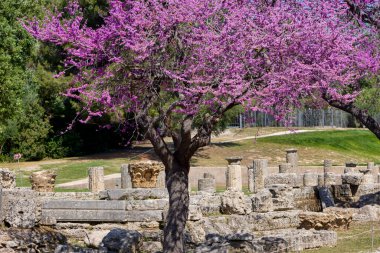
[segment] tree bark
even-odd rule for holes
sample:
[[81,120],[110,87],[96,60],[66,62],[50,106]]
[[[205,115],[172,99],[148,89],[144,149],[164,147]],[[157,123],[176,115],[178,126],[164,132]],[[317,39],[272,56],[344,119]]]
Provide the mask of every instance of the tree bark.
[[166,183],[169,195],[169,207],[164,230],[164,240],[163,249],[165,253],[185,253],[185,240],[184,235],[186,223],[188,217],[189,207],[188,176],[190,167],[189,163],[181,164],[175,158],[172,163],[166,167]]

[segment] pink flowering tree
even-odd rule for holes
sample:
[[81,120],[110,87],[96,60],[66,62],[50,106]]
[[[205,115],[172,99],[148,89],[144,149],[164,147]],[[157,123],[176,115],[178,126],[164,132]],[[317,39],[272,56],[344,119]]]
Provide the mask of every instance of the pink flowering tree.
[[[87,26],[78,4],[73,1],[63,13],[49,13],[45,19],[24,22],[24,27],[37,39],[64,47],[67,55],[65,66],[77,69],[76,83],[66,94],[85,103],[86,116],[84,122],[110,111],[122,121],[129,115],[133,115],[135,123],[150,141],[155,151],[165,166],[166,184],[169,194],[169,210],[164,231],[164,252],[184,252],[184,232],[189,207],[188,178],[191,158],[199,148],[209,144],[212,131],[227,111],[237,105],[253,110],[260,110],[272,113],[279,120],[290,121],[289,112],[302,104],[303,98],[326,96],[348,103],[355,99],[357,92],[346,92],[350,87],[354,87],[358,80],[378,71],[378,42],[372,34],[372,28],[354,25],[349,20],[349,6],[341,1],[306,0],[302,1],[224,0],[109,0],[109,11],[100,27],[92,28]],[[163,136],[170,136],[173,143],[167,143]]]
[[[370,27],[371,35],[376,37],[372,41],[372,43],[378,43],[376,36],[379,36],[380,28],[380,1],[376,0],[344,0],[349,7],[348,12],[348,16],[350,21],[359,26]],[[349,113],[376,135],[379,140],[380,138],[380,123],[369,111],[356,103],[356,100],[352,100],[348,101],[337,98],[328,93],[322,93],[322,97],[329,105]],[[348,86],[344,89],[346,93],[351,93],[355,92],[356,94],[361,93],[367,84],[366,82],[360,82],[360,78],[358,78],[356,84],[353,86]],[[375,101],[367,101],[367,103],[378,104],[378,97],[374,97]],[[377,82],[373,84],[373,89],[379,89],[378,77]],[[364,98],[368,100],[368,95]],[[378,48],[380,44],[377,44]],[[374,93],[378,95],[378,92]]]

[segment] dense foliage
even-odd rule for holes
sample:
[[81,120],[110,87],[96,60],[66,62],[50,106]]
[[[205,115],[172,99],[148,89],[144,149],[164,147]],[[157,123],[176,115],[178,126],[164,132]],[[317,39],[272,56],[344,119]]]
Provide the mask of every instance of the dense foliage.
[[[62,63],[64,56],[63,48],[57,47],[50,44],[39,43],[27,33],[20,23],[20,18],[35,17],[43,18],[47,9],[57,8],[61,9],[67,5],[67,1],[61,0],[50,1],[44,0],[2,0],[0,4],[0,160],[10,160],[13,153],[22,153],[24,159],[41,159],[45,157],[51,157],[55,158],[70,155],[77,155],[106,150],[106,149],[124,147],[128,140],[125,134],[119,132],[119,123],[113,123],[110,117],[99,120],[90,125],[75,124],[69,132],[67,128],[76,116],[76,112],[82,105],[76,101],[72,101],[61,95],[67,89],[72,74],[76,71],[67,71],[66,77],[59,79],[53,77],[54,73],[61,72],[64,68]],[[90,23],[95,27],[102,23],[101,14],[105,12],[107,5],[106,1],[98,0],[84,0],[80,2]],[[111,128],[99,128],[98,124],[111,124]]]

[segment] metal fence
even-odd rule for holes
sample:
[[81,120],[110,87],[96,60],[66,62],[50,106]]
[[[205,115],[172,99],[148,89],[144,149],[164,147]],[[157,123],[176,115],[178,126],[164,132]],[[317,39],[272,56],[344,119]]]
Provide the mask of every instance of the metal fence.
[[[358,127],[359,125],[351,115],[340,110],[334,108],[322,109],[315,109],[307,108],[309,109],[299,110],[295,111],[293,117],[293,123],[289,126],[296,127],[336,127],[343,128],[354,127]],[[276,121],[272,115],[262,112],[252,111],[242,113],[237,116],[234,121],[230,123],[229,127],[237,127],[241,128],[248,127],[277,127],[284,126],[284,123]]]

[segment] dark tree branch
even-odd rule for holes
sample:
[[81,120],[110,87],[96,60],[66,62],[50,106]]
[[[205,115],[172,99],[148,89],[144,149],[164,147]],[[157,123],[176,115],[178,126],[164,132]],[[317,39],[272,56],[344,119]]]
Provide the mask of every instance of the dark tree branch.
[[359,7],[354,1],[350,0],[345,0],[350,9],[350,12],[360,20],[365,23],[369,24],[375,27],[376,29],[380,30],[380,24],[379,20],[376,20],[370,13],[366,12]]
[[376,135],[376,136],[380,141],[380,125],[374,118],[369,115],[367,111],[359,108],[355,106],[353,102],[346,104],[345,104],[340,101],[332,99],[329,95],[325,94],[322,95],[323,98],[329,105],[342,110],[348,113],[349,113],[362,123],[365,126]]

